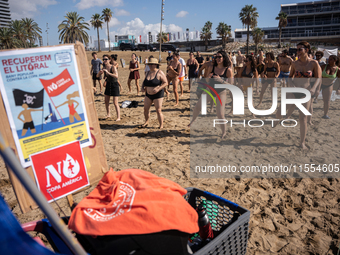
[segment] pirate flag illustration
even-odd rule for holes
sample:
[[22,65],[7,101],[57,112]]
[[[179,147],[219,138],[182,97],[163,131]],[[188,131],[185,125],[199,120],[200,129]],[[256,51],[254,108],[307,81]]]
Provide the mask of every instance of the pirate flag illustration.
[[[35,109],[43,107],[43,101],[44,89],[38,92],[34,93],[30,92],[26,92],[19,89],[14,89],[13,92],[16,107],[17,106],[21,106],[24,110],[19,113],[18,118],[20,120],[23,122],[22,136],[25,136],[28,130],[29,129],[30,129],[32,134],[36,133],[36,131],[31,114],[31,112],[38,111],[43,111],[43,109]],[[35,108],[33,109],[28,109],[30,108]]]

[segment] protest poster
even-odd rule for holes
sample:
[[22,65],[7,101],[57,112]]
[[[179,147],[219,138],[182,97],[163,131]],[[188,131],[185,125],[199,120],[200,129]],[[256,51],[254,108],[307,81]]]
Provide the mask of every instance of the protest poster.
[[69,46],[28,49],[12,52],[1,52],[0,57],[0,88],[9,121],[21,163],[25,167],[31,165],[29,155],[43,151],[73,141],[80,141],[81,146],[84,147],[91,145],[91,136],[78,73],[76,70],[78,69],[73,46]]
[[77,141],[65,145],[32,155],[30,156],[33,167],[33,170],[37,185],[40,190],[46,198],[48,202],[64,197],[76,191],[89,185],[89,182],[83,155],[79,141]]
[[[51,47],[64,53],[65,46],[75,53],[74,65],[78,68],[75,69],[76,77],[80,77],[80,84],[77,85],[81,87],[82,99],[85,105],[82,105],[89,124],[89,136],[91,140],[87,143],[91,145],[82,148],[87,172],[90,184],[95,183],[101,179],[103,175],[108,169],[104,147],[96,109],[95,109],[93,92],[92,87],[92,82],[85,49],[83,43],[78,43],[72,44],[38,48],[41,53],[49,52]],[[19,158],[20,147],[18,148],[14,138],[9,115],[2,96],[0,96],[0,114],[3,118],[0,122],[0,131],[7,142]],[[12,172],[8,171],[11,182],[22,212],[25,213],[37,207],[32,199]],[[62,59],[65,65],[56,76],[63,72],[69,63],[69,55],[57,55],[59,64]],[[13,50],[0,50],[0,57],[7,53],[7,56],[14,56],[27,49]],[[36,93],[44,89],[44,100],[49,97],[42,84],[39,78],[40,90],[29,90],[26,96],[36,96],[29,93]],[[62,122],[55,110],[54,114],[47,116],[50,110],[49,106],[43,120],[49,122],[54,115]],[[35,181],[32,165],[25,169]],[[68,71],[74,83],[78,80],[73,77],[74,72]],[[57,108],[60,114],[64,107],[69,108],[66,104]],[[38,113],[40,123],[42,116],[42,111],[37,111],[32,114]],[[59,102],[54,100],[56,97],[50,97],[57,107]],[[31,131],[29,127],[26,135],[30,135]],[[17,89],[27,92],[21,87]],[[49,80],[49,78],[41,77],[44,80]],[[38,106],[40,101],[34,101]],[[73,99],[80,101],[77,96]],[[69,85],[69,89],[76,85]],[[80,115],[78,110],[79,106],[75,109]],[[31,107],[27,109],[40,109]],[[83,190],[83,188],[75,192],[76,193]],[[69,118],[67,109],[67,114],[66,119]],[[51,102],[51,107],[53,111],[53,105]],[[66,89],[64,93],[68,93]],[[21,123],[21,128],[24,126]],[[63,102],[67,101],[66,98]],[[78,141],[76,138],[74,141]],[[64,116],[62,116],[64,121]]]

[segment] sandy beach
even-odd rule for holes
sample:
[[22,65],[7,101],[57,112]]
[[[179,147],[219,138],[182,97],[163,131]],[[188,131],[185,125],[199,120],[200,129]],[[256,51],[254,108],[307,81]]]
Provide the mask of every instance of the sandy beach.
[[[154,107],[151,108],[151,117],[148,127],[141,129],[137,127],[144,123],[143,102],[144,96],[137,97],[136,87],[132,81],[132,93],[128,94],[127,80],[129,72],[128,67],[119,69],[119,80],[124,88],[119,99],[119,104],[126,100],[139,102],[138,108],[121,108],[121,121],[115,122],[115,111],[111,99],[111,119],[103,119],[106,115],[103,95],[95,95],[95,102],[103,138],[108,165],[117,171],[130,168],[142,169],[171,180],[185,187],[196,187],[223,197],[248,209],[251,213],[247,254],[336,254],[339,246],[340,230],[340,179],[311,178],[226,178],[190,178],[190,136],[195,129],[191,130],[187,127],[190,121],[190,93],[188,93],[188,81],[183,82],[185,93],[180,99],[179,107],[175,107],[174,93],[170,93],[170,99],[163,102],[164,129],[159,131],[157,117]],[[272,130],[270,126],[254,130],[247,128],[227,128],[227,139],[215,146],[227,146],[228,153],[225,160],[234,165],[271,164],[339,164],[340,156],[338,152],[340,115],[340,100],[331,101],[329,115],[331,119],[323,120],[323,100],[314,103],[313,126],[309,128],[307,135],[307,145],[310,151],[303,151],[298,147],[300,134],[298,126],[288,131],[281,127]],[[45,217],[38,208],[22,215],[14,193],[4,163],[0,159],[0,191],[15,215],[21,223],[37,220]],[[92,183],[90,188],[73,196],[77,203],[92,190],[97,183]],[[66,198],[57,201],[67,216],[71,214]],[[111,52],[118,55],[118,59],[123,58],[128,65],[131,55],[131,51],[123,52]],[[143,58],[153,55],[158,58],[158,52],[136,52]],[[142,63],[140,73],[141,77],[140,86],[144,78],[144,67]],[[265,110],[269,106],[269,100],[265,100],[262,106]],[[187,51],[180,55],[186,60],[190,57]],[[62,216],[64,216],[53,202],[52,207]],[[220,131],[218,128],[216,134],[210,134],[215,141]],[[298,121],[298,110],[291,116]],[[167,65],[163,60],[161,70],[165,71]],[[91,52],[87,52],[88,61],[90,67]],[[101,60],[104,51],[97,55]],[[168,53],[162,53],[164,61]],[[268,99],[270,90],[265,95]],[[258,100],[257,94],[254,100]]]

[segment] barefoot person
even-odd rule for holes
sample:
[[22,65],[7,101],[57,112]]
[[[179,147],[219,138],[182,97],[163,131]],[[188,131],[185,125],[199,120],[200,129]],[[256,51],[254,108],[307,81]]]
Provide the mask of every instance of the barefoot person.
[[236,73],[239,73],[242,67],[243,67],[243,63],[245,59],[245,58],[241,53],[241,51],[238,51],[238,56],[236,58]]
[[179,61],[182,67],[178,78],[179,79],[179,83],[181,91],[181,96],[183,96],[183,83],[184,79],[188,76],[187,75],[186,63],[184,59],[180,57],[180,52],[178,52],[179,56],[178,54],[179,57],[178,61]]
[[150,71],[146,74],[145,79],[143,83],[141,92],[145,92],[144,106],[144,110],[145,122],[141,127],[145,127],[148,125],[150,116],[150,108],[153,102],[156,109],[157,116],[159,123],[159,128],[162,129],[163,127],[163,115],[161,109],[162,109],[162,105],[164,94],[164,89],[167,85],[167,80],[165,75],[159,68],[159,64],[157,58],[150,58],[147,64],[150,68]]
[[[309,90],[312,98],[306,103],[302,104],[311,114],[313,113],[312,106],[312,100],[314,95],[318,94],[321,81],[322,72],[320,67],[317,61],[309,58],[308,54],[310,50],[310,43],[304,41],[297,44],[297,50],[298,60],[293,63],[291,68],[290,77],[291,79],[288,80],[289,87],[297,87],[304,88]],[[299,111],[300,137],[300,147],[303,149],[308,149],[305,144],[305,142],[307,131],[307,122],[311,123],[311,115],[307,117],[306,115]],[[294,93],[290,95],[288,93],[288,97],[293,98],[304,98],[306,94],[300,93]],[[296,106],[294,105],[288,105],[288,112],[285,118],[289,118]],[[281,119],[280,109],[278,110],[275,116],[279,119]],[[315,82],[311,82],[312,77],[316,77]]]
[[[209,75],[208,77],[213,79],[213,85],[217,84],[226,83],[233,84],[232,77],[233,79],[233,74],[230,61],[228,55],[223,51],[218,51],[216,57],[216,61],[214,65],[208,69]],[[217,113],[218,119],[225,119],[225,107],[227,95],[226,89],[214,88],[219,95],[222,103],[223,104],[217,103]],[[188,127],[190,127],[194,121],[195,121],[199,114],[201,109],[201,98],[200,98],[194,108],[192,120]],[[223,139],[226,134],[226,124],[220,126],[222,131],[221,138]]]
[[321,60],[323,58],[324,54],[322,51],[317,51],[315,55],[316,60],[319,64],[320,66],[325,65],[327,64],[325,62]]
[[[110,63],[116,68],[117,72],[118,72],[119,65],[117,61],[118,57],[118,55],[116,54],[112,54],[114,55],[111,55]],[[120,88],[120,92],[121,90],[122,92],[123,88],[119,80],[117,79],[118,84]]]
[[279,60],[280,72],[280,73],[278,77],[280,79],[282,79],[282,87],[286,87],[287,85],[287,81],[289,77],[290,73],[290,69],[293,62],[294,62],[292,58],[288,56],[288,50],[283,50],[281,56]]
[[337,78],[340,79],[340,73],[338,65],[339,65],[339,58],[335,55],[331,55],[328,60],[328,64],[322,65],[321,64],[322,74],[322,83],[321,87],[324,104],[324,116],[321,118],[327,119],[331,119],[328,115],[330,104],[331,95],[333,91],[333,86]]
[[99,59],[97,58],[97,54],[96,52],[92,52],[92,56],[93,58],[91,61],[91,69],[90,73],[92,74],[93,86],[95,94],[97,92],[96,85],[96,81],[98,80],[100,87],[99,86],[101,95],[102,93],[102,87],[101,76],[97,76],[97,75],[101,68],[99,67],[104,63]]
[[190,93],[191,85],[191,79],[194,79],[198,77],[199,65],[198,61],[194,58],[194,53],[192,52],[189,53],[189,58],[186,65],[187,66],[189,70],[188,69],[189,77],[189,90],[188,90]]
[[110,64],[108,55],[103,55],[104,67],[98,74],[98,75],[103,74],[106,80],[105,99],[105,105],[107,113],[106,119],[111,117],[109,104],[111,95],[113,98],[113,102],[116,111],[117,117],[116,121],[120,121],[120,108],[118,103],[118,99],[120,95],[118,80],[118,73],[116,67]]
[[[262,77],[262,74],[264,70],[265,63],[264,59],[265,60],[263,52],[263,50],[259,50],[259,54],[256,61],[256,66],[259,78],[260,77]],[[259,92],[260,85],[260,81],[261,80],[257,79],[256,86],[256,94],[260,93]]]
[[[197,51],[197,54],[196,59],[199,64],[199,70],[205,62],[203,57],[201,55],[199,51]],[[199,79],[199,76],[198,77]]]
[[261,82],[262,80],[262,85],[259,104],[256,106],[259,107],[262,103],[262,102],[266,89],[267,89],[269,85],[271,89],[271,98],[272,96],[272,88],[277,86],[276,85],[276,79],[274,78],[277,78],[280,72],[280,67],[278,63],[274,61],[274,56],[273,52],[267,52],[266,55],[267,62],[264,67],[264,71],[263,72]]
[[132,91],[131,86],[131,81],[134,80],[135,80],[136,85],[137,89],[137,96],[139,96],[140,87],[139,86],[139,82],[140,76],[139,72],[140,66],[138,61],[137,56],[134,52],[131,56],[131,59],[129,67],[130,71],[129,77],[128,79],[128,83],[129,93],[133,92]]
[[168,84],[170,84],[172,81],[173,89],[175,97],[176,104],[175,105],[176,107],[179,103],[179,97],[177,88],[178,86],[179,78],[178,78],[182,69],[182,65],[179,61],[180,56],[178,52],[174,52],[173,54],[173,58],[167,68],[168,72],[167,77]]
[[205,62],[199,70],[198,77],[203,76],[205,78],[210,74],[207,71],[210,66],[213,66],[215,60],[216,54],[214,54],[211,60],[209,56],[206,57],[206,61]]

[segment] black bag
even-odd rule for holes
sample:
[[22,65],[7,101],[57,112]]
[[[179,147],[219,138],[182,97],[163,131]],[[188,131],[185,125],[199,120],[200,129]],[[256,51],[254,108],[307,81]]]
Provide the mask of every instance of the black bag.
[[136,101],[132,101],[130,105],[129,104],[128,108],[137,108],[138,106],[138,102]]

